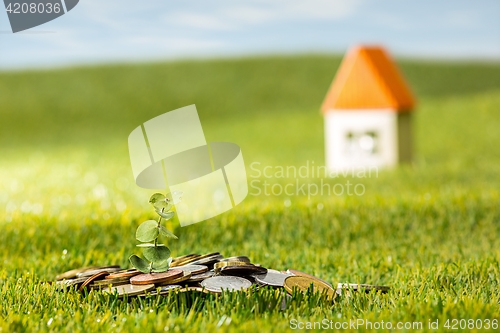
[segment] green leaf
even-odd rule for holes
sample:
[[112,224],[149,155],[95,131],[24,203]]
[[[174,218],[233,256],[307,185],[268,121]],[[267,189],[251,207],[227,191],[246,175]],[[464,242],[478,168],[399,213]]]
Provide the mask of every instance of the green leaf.
[[156,211],[159,212],[165,212],[169,211],[172,207],[172,202],[168,202],[170,201],[165,197],[166,196],[160,193],[155,193],[150,197],[149,202],[150,203],[154,206]]
[[163,226],[160,226],[159,230],[161,235],[170,238],[177,239],[179,238]]
[[160,193],[156,193],[152,195],[149,200],[149,203],[154,204],[158,201],[167,199],[166,198],[165,195],[164,195]]
[[168,212],[164,212],[166,211],[162,212],[160,211],[155,209],[156,213],[166,220],[167,220],[171,218],[175,215],[175,212],[172,211]]
[[153,272],[164,272],[168,270],[169,269],[173,258],[171,257],[164,262],[164,263],[157,265],[153,264]]
[[153,205],[156,211],[158,212],[162,212],[162,209],[164,213],[168,212],[172,207],[172,203],[164,200],[162,200],[155,202]]
[[143,254],[146,259],[154,263],[160,264],[166,261],[169,257],[171,252],[170,251],[168,247],[164,246],[158,246],[154,247],[149,247],[145,249],[144,248]]
[[143,259],[142,259],[136,255],[132,255],[129,259],[130,262],[135,268],[143,273],[148,273],[150,272],[149,263]]
[[182,191],[174,191],[172,192],[167,194],[166,196],[166,200],[172,204],[176,205],[177,204],[181,202],[183,193]]
[[[136,245],[138,247],[153,247],[156,245],[153,243],[145,243]],[[157,244],[157,246],[164,246],[164,244]]]
[[142,242],[149,242],[154,240],[158,237],[159,233],[158,227],[157,226],[157,222],[153,220],[149,220],[144,222],[137,228],[136,235],[136,239]]

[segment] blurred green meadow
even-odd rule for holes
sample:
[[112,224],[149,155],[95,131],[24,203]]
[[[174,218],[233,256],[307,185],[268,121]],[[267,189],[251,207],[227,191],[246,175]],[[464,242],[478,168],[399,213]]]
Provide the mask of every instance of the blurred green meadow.
[[257,177],[264,167],[318,165],[324,164],[323,121],[319,107],[341,59],[327,54],[138,64],[106,65],[62,69],[0,72],[0,327],[5,331],[102,331],[187,330],[192,331],[287,330],[291,319],[307,321],[363,319],[395,322],[439,320],[441,330],[447,319],[500,319],[500,208],[500,63],[491,63],[402,60],[398,62],[419,101],[414,120],[415,163],[377,172],[376,176],[297,179],[303,184],[363,184],[364,195],[266,195],[251,188],[248,198],[233,210],[206,221],[182,228],[174,221],[169,225],[180,240],[168,242],[174,256],[218,251],[227,256],[244,255],[268,268],[302,270],[335,284],[341,282],[391,285],[391,290],[387,295],[359,294],[330,303],[324,301],[294,302],[283,312],[265,304],[273,295],[258,295],[250,299],[228,295],[221,299],[190,300],[187,307],[172,298],[123,302],[108,296],[62,294],[38,282],[54,279],[56,274],[80,266],[114,264],[128,265],[127,257],[137,251],[134,233],[139,223],[154,216],[147,202],[153,191],[140,189],[134,183],[127,148],[128,134],[142,122],[177,108],[196,103],[207,141],[231,141],[241,146],[250,182],[277,184],[296,183],[296,178]]

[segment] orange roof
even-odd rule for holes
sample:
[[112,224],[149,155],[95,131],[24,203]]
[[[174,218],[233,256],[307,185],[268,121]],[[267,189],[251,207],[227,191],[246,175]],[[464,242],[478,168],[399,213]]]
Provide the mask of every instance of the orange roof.
[[323,103],[321,108],[323,112],[333,109],[373,109],[388,108],[400,111],[409,111],[415,106],[415,101],[411,93],[400,72],[383,48],[379,47],[366,47],[362,46],[351,49],[344,58]]

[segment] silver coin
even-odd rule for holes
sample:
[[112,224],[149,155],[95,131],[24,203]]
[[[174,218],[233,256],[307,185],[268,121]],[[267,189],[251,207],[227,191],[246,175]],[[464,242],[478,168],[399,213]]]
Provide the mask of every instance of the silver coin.
[[265,274],[256,274],[252,275],[257,282],[263,285],[266,285],[276,287],[283,287],[285,279],[291,275],[271,271],[267,270],[269,271]]
[[59,285],[61,289],[62,288],[68,288],[71,286],[76,285],[78,286],[84,283],[87,279],[88,278],[76,278],[78,279],[73,279],[56,281],[55,284]]
[[192,275],[190,279],[186,282],[199,282],[209,278],[215,275],[216,274],[212,271],[209,271],[199,274]]
[[367,292],[371,291],[373,289],[378,290],[376,291],[387,292],[391,288],[386,286],[381,286],[362,284],[357,284],[339,283],[337,286],[338,289],[351,289],[355,291],[363,289]]
[[227,291],[236,291],[245,290],[251,287],[252,283],[248,280],[240,277],[232,276],[216,276],[203,280],[200,285],[210,292],[220,293],[224,290]]
[[223,258],[223,255],[218,254],[210,257],[205,258],[186,264],[186,266],[191,265],[209,265],[210,263],[214,263],[218,261]]
[[234,261],[238,261],[250,263],[251,262],[248,257],[244,256],[233,256],[235,257],[230,257],[218,260],[221,262]]
[[182,271],[190,272],[193,274],[197,274],[205,272],[208,270],[208,267],[203,265],[187,265],[183,266],[176,266],[175,269],[184,270]]
[[164,294],[168,293],[177,289],[179,289],[183,288],[179,285],[169,285],[165,286],[162,286],[158,292],[158,290],[154,290],[150,292],[151,295],[155,295],[159,293],[160,294]]
[[104,292],[114,294],[116,291],[120,297],[121,296],[128,295],[129,297],[134,296],[145,294],[145,293],[154,289],[156,285],[152,284],[143,285],[139,285],[125,284],[127,285],[123,285],[114,287],[108,287],[102,290],[103,294]]
[[269,269],[268,267],[268,272],[277,273],[281,274],[292,275],[292,274],[282,271],[275,270],[273,269]]

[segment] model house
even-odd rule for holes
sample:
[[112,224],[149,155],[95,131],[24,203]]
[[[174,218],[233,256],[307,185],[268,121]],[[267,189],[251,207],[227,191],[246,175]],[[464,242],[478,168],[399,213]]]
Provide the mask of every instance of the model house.
[[361,46],[349,50],[342,62],[331,86],[322,105],[322,110],[325,120],[325,132],[326,164],[328,169],[335,170],[357,169],[371,167],[390,167],[402,162],[410,162],[412,157],[411,114],[415,104],[414,98],[396,65],[385,50],[380,47],[369,47]]

